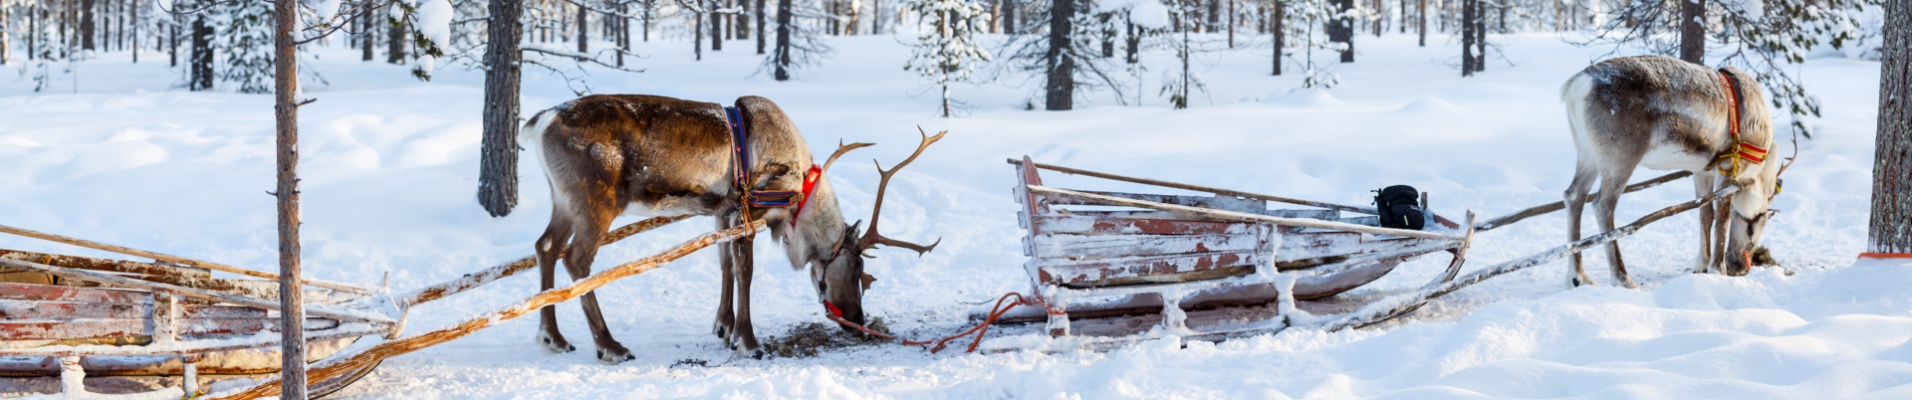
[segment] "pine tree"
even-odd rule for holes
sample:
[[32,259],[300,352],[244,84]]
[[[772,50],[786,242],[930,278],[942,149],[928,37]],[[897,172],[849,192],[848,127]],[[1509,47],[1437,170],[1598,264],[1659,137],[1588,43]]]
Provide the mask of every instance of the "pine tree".
[[941,115],[946,118],[950,116],[951,102],[950,83],[968,81],[977,63],[989,61],[991,55],[974,40],[975,33],[985,28],[981,17],[986,14],[983,5],[973,0],[910,0],[904,4],[905,9],[913,12],[918,16],[919,28],[918,40],[911,58],[905,68],[933,81],[941,92]]
[[218,79],[233,85],[234,89],[240,93],[256,94],[271,93],[273,89],[274,65],[274,38],[273,5],[267,2],[242,0],[221,3],[212,11],[222,22],[218,26],[227,27],[224,34],[216,35],[214,45],[225,64],[218,74]]

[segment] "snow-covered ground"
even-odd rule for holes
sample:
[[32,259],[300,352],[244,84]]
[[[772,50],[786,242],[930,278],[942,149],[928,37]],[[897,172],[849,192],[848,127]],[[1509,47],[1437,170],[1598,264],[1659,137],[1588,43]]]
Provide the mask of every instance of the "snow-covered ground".
[[[577,305],[559,307],[563,329],[582,351],[555,355],[532,343],[535,318],[517,319],[457,341],[391,360],[342,395],[355,398],[1624,398],[1909,398],[1912,394],[1912,265],[1852,261],[1863,245],[1877,104],[1878,63],[1831,57],[1812,60],[1799,71],[1826,103],[1816,139],[1803,141],[1765,240],[1782,265],[1739,278],[1691,274],[1698,225],[1690,214],[1663,221],[1622,242],[1641,290],[1564,286],[1565,264],[1546,265],[1468,288],[1383,328],[1336,333],[1296,330],[1212,344],[1162,340],[1107,352],[930,354],[913,347],[877,344],[830,350],[813,358],[738,358],[708,333],[717,298],[716,256],[708,251],[599,290],[611,329],[638,357],[618,366],[597,364]],[[1197,66],[1212,93],[1196,95],[1190,110],[1170,110],[1156,93],[1168,59],[1150,59],[1139,107],[1118,106],[1108,93],[1083,95],[1075,112],[1024,111],[1040,82],[1004,75],[992,84],[955,87],[962,118],[935,118],[937,98],[903,65],[906,36],[833,38],[838,54],[782,84],[755,72],[759,60],[741,40],[694,63],[686,43],[647,43],[642,75],[593,71],[592,92],[656,94],[727,103],[741,94],[769,96],[793,116],[814,149],[832,149],[839,139],[880,143],[851,157],[894,163],[914,147],[917,127],[951,133],[897,178],[881,226],[895,238],[941,238],[943,245],[924,257],[884,250],[868,266],[879,280],[865,299],[870,310],[906,337],[942,336],[968,325],[973,304],[1025,289],[1007,158],[1028,155],[1042,162],[1298,197],[1365,205],[1376,187],[1407,183],[1430,193],[1434,208],[1450,216],[1469,209],[1490,217],[1561,198],[1573,157],[1558,94],[1562,80],[1609,51],[1576,48],[1547,33],[1496,38],[1508,57],[1475,78],[1458,77],[1454,45],[1437,36],[1426,49],[1393,35],[1361,38],[1359,62],[1337,66],[1343,84],[1329,91],[1297,90],[1298,76],[1268,77],[1265,45],[1210,54]],[[39,94],[20,76],[0,78],[0,223],[263,269],[276,266],[270,96],[177,91],[177,76],[152,57],[131,66],[122,53],[79,64],[80,79],[60,78]],[[314,65],[331,83],[305,89],[318,102],[301,109],[305,271],[316,278],[376,285],[388,274],[394,291],[416,288],[529,254],[550,209],[542,172],[525,163],[521,206],[507,218],[488,218],[475,202],[482,75],[453,65],[430,82],[416,82],[402,66],[358,62],[355,52],[326,50]],[[761,258],[753,312],[763,340],[824,319],[805,275],[769,254]],[[535,278],[517,277],[410,311],[410,332],[438,327],[533,294]],[[1475,267],[1530,254],[1565,242],[1564,218],[1556,214],[1481,235],[1469,255]],[[633,260],[712,228],[701,217],[605,249],[598,265]],[[876,175],[865,163],[848,161],[831,172],[849,215],[867,215]],[[1446,259],[1438,255],[1406,264],[1385,279],[1344,296],[1381,296],[1427,281]],[[540,109],[574,97],[562,79],[528,68],[525,107]],[[1622,220],[1693,196],[1683,181],[1623,198]],[[88,254],[94,252],[2,236],[0,247]],[[1086,183],[1056,175],[1056,187]],[[783,254],[765,239],[759,253]]]

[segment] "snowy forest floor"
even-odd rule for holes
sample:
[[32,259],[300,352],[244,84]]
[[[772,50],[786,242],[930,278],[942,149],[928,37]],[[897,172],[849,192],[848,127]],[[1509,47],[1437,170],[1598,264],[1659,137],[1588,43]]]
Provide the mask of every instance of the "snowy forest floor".
[[[581,351],[552,355],[533,343],[536,318],[522,318],[385,364],[340,396],[347,398],[1055,398],[1912,398],[1912,264],[1853,263],[1865,239],[1878,86],[1876,61],[1818,57],[1798,70],[1825,105],[1814,139],[1804,140],[1764,239],[1781,265],[1738,278],[1692,274],[1699,225],[1691,214],[1664,220],[1621,242],[1641,290],[1615,289],[1599,254],[1587,261],[1600,286],[1567,289],[1564,262],[1534,268],[1463,290],[1384,328],[1335,333],[1295,330],[1211,344],[1163,340],[1106,352],[963,354],[876,343],[827,350],[813,357],[741,359],[710,335],[718,288],[717,256],[709,250],[598,291],[611,329],[638,359],[609,367],[596,362],[576,303],[559,306],[561,326]],[[1436,35],[1424,49],[1406,35],[1358,38],[1359,62],[1334,66],[1343,83],[1330,90],[1300,90],[1297,75],[1269,77],[1266,40],[1203,55],[1195,67],[1210,88],[1186,110],[1169,110],[1157,89],[1172,60],[1151,56],[1145,82],[1123,91],[1142,106],[1120,106],[1107,91],[1082,94],[1075,112],[1024,111],[1041,81],[1000,74],[993,84],[956,86],[961,118],[936,119],[935,92],[901,66],[909,51],[903,36],[832,38],[836,54],[787,83],[755,73],[761,60],[744,40],[692,62],[687,43],[644,43],[641,75],[590,70],[591,92],[656,94],[728,104],[739,95],[760,95],[777,100],[821,153],[843,140],[879,143],[831,171],[848,216],[866,216],[877,175],[861,158],[895,163],[917,142],[916,127],[951,133],[896,179],[881,226],[894,238],[943,240],[928,256],[881,250],[868,271],[880,279],[866,296],[867,309],[906,337],[941,336],[968,325],[972,309],[1004,292],[1026,290],[1007,158],[1027,155],[1046,163],[1311,199],[1367,205],[1375,188],[1405,183],[1431,193],[1433,208],[1450,217],[1471,209],[1486,218],[1561,199],[1574,158],[1559,95],[1562,81],[1593,61],[1636,51],[1572,47],[1551,33],[1493,37],[1503,52],[1479,77],[1459,78],[1455,45]],[[0,78],[0,223],[267,270],[275,267],[271,96],[177,90],[178,74],[149,52],[138,65],[117,52],[77,64],[79,77],[58,76],[39,94],[24,74]],[[483,74],[454,64],[419,83],[401,66],[359,62],[355,51],[322,47],[311,64],[330,84],[308,86],[301,121],[305,270],[311,277],[375,285],[388,274],[393,291],[416,288],[529,254],[549,214],[550,198],[535,159],[522,165],[521,206],[507,218],[488,218],[475,202]],[[754,313],[760,338],[770,342],[824,319],[806,274],[789,269],[775,243],[760,239]],[[1470,254],[1470,270],[1565,243],[1565,217],[1553,214],[1479,236]],[[410,311],[410,331],[430,330],[535,293],[529,273]],[[633,260],[711,229],[713,221],[700,217],[604,249],[597,265]],[[1436,255],[1414,261],[1346,298],[1380,297],[1428,281],[1447,259]],[[575,97],[562,78],[527,67],[524,104],[532,112]],[[1620,203],[1622,221],[1693,196],[1683,181],[1627,196]],[[0,236],[0,247],[91,255],[95,252]],[[1057,175],[1052,185],[1071,188],[1086,181]],[[1034,335],[1033,328],[1010,328],[991,335]]]

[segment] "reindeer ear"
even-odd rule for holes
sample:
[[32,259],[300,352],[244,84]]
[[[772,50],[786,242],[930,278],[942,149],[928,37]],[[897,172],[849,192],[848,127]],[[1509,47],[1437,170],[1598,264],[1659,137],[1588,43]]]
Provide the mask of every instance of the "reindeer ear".
[[861,285],[863,290],[867,291],[871,286],[873,282],[877,280],[874,276],[864,273],[861,277]]

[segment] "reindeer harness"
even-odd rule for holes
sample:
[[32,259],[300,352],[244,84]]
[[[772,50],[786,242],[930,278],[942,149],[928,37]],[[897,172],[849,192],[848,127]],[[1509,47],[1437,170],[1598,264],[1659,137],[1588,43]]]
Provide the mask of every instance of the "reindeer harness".
[[741,111],[735,107],[724,107],[727,127],[731,134],[731,140],[734,151],[733,160],[734,182],[742,200],[743,210],[743,218],[747,221],[749,217],[749,207],[772,208],[795,207],[791,214],[790,224],[794,227],[823,172],[821,167],[813,164],[804,176],[801,191],[758,191],[750,189],[750,155],[748,143],[747,126],[742,118]]
[[1728,177],[1737,176],[1745,164],[1760,164],[1769,151],[1757,145],[1744,141],[1740,135],[1741,125],[1741,96],[1736,84],[1728,72],[1720,70],[1719,75],[1727,92],[1727,97],[1730,105],[1728,126],[1730,136],[1735,143],[1734,147],[1719,155],[1714,162],[1718,167],[1720,172]]

